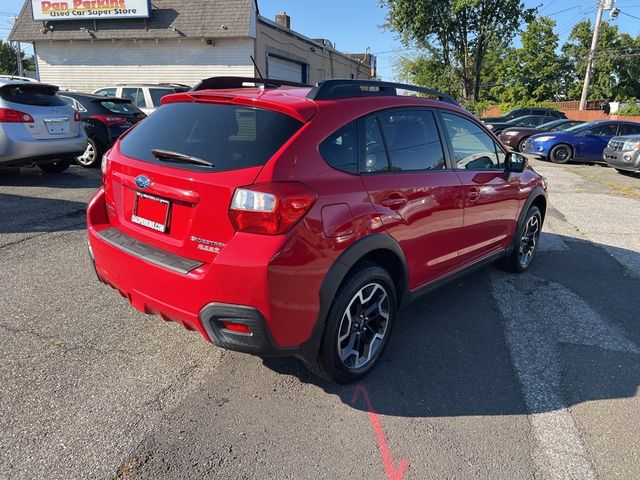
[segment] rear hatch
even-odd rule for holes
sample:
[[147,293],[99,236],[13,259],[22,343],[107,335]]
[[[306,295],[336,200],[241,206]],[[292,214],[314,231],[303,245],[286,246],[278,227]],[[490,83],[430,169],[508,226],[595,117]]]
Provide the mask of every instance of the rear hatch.
[[25,83],[23,84],[9,84],[0,88],[0,98],[2,98],[2,108],[12,109],[31,116],[34,121],[23,123],[25,129],[32,138],[46,140],[77,137],[80,131],[81,123],[75,120],[75,111],[57,95],[58,88],[50,85],[34,83]]
[[105,115],[109,116],[113,116],[126,119],[126,123],[130,126],[135,124],[148,116],[143,112],[129,100],[117,98],[97,98],[92,100]]
[[109,155],[105,184],[108,202],[112,205],[111,220],[119,229],[135,238],[165,250],[200,261],[209,262],[229,241],[235,233],[228,211],[235,188],[252,184],[265,164],[302,127],[302,122],[287,115],[269,110],[232,104],[194,103],[171,103],[162,107],[121,138]]

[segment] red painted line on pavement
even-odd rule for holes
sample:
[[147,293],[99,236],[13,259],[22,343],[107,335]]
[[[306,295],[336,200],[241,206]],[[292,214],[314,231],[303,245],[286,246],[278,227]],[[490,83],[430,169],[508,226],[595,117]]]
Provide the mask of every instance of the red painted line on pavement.
[[391,452],[382,426],[378,414],[373,408],[368,391],[362,384],[358,384],[353,395],[351,404],[354,405],[360,393],[364,399],[370,420],[376,439],[385,469],[388,480],[401,480],[409,466],[409,462],[405,459],[401,460],[396,470]]

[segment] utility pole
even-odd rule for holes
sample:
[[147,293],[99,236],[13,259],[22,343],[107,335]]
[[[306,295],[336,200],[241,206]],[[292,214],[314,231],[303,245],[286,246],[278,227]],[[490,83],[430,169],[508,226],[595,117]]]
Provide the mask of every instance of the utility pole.
[[605,0],[598,0],[599,6],[595,25],[593,35],[591,47],[588,57],[585,77],[579,109],[584,110],[586,109],[589,86],[593,69],[594,69],[595,54],[597,49],[600,27],[605,6],[605,3],[611,4],[614,2],[605,2]]
[[18,71],[17,75],[20,76],[24,76],[24,74],[22,58],[21,43],[20,42],[16,42],[17,63],[18,67]]

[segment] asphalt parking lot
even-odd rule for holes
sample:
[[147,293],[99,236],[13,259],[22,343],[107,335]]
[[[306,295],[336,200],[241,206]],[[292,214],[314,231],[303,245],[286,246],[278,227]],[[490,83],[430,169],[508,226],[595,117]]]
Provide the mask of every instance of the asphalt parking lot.
[[74,167],[59,175],[44,175],[38,170],[0,171],[0,479],[170,479],[193,478],[248,479],[627,479],[640,478],[640,175],[624,176],[609,168],[587,165],[560,166],[534,161],[534,166],[549,179],[551,204],[540,249],[529,273],[515,277],[490,267],[431,293],[403,311],[382,362],[362,385],[336,386],[320,382],[295,360],[265,360],[212,348],[197,334],[134,310],[116,292],[96,281],[87,254],[84,213],[87,200],[100,183],[100,171]]

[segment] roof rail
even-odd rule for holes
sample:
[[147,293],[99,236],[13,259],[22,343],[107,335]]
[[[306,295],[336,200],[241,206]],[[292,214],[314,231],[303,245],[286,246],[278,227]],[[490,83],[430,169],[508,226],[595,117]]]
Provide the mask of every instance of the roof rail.
[[441,92],[431,89],[407,84],[369,80],[347,79],[330,79],[321,82],[308,93],[307,98],[314,100],[325,100],[356,97],[381,96],[393,96],[398,95],[397,90],[404,90],[435,96],[438,100],[458,106],[460,105],[450,96]]
[[282,86],[303,87],[310,87],[310,85],[296,82],[274,79],[264,79],[249,77],[244,77],[224,76],[222,77],[212,77],[201,81],[200,83],[193,87],[191,91],[195,91],[209,89],[231,89],[247,87],[245,84],[250,83],[258,86],[263,85],[267,88],[277,88]]

